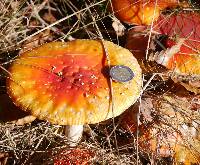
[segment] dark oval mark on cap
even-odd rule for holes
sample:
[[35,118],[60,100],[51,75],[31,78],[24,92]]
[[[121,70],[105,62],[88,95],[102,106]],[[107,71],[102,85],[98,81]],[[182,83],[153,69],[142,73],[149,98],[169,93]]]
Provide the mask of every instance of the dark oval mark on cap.
[[112,67],[111,67],[110,71],[110,75],[113,80],[120,82],[125,82],[129,81],[133,79],[134,75],[133,71],[128,67],[123,65],[117,65]]

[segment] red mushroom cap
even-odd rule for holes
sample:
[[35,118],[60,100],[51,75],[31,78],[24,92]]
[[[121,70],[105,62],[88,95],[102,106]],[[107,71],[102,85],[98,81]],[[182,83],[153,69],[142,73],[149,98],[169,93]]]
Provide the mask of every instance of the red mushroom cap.
[[[200,59],[199,55],[200,49],[200,14],[192,12],[181,12],[176,14],[168,15],[161,15],[158,20],[154,25],[154,26],[153,30],[158,32],[161,34],[167,35],[169,37],[163,45],[165,47],[169,50],[165,51],[162,51],[165,53],[160,56],[157,57],[159,58],[155,61],[160,61],[159,63],[167,67],[167,68],[175,71],[175,73],[181,74],[185,74],[194,76],[200,74]],[[184,40],[180,46],[179,50],[173,53],[174,47],[173,46],[177,45],[180,40]]]
[[173,14],[167,15],[160,15],[160,16],[156,22],[154,24],[153,30],[170,37],[183,38],[187,39],[186,40],[187,45],[198,48],[200,48],[200,24],[200,15],[199,13],[191,12],[185,12],[181,11],[181,12]]
[[8,80],[7,83],[8,92],[13,101],[25,111],[30,111],[32,115],[37,117],[40,119],[44,119],[56,124],[67,125],[76,125],[88,123],[96,123],[120,114],[137,100],[140,94],[142,82],[141,77],[141,70],[137,62],[137,61],[129,51],[119,46],[107,41],[103,42],[110,58],[111,66],[120,65],[124,65],[129,67],[135,75],[133,79],[124,83],[116,82],[112,82],[113,94],[114,111],[112,111],[111,102],[109,80],[109,70],[104,49],[101,41],[91,40],[76,40],[69,42],[52,42],[41,46],[28,52],[21,54],[19,58],[15,60],[9,69],[11,76]]
[[58,154],[56,156],[54,159],[54,165],[88,165],[89,161],[93,158],[95,154],[91,151],[88,149],[82,149],[76,148],[78,149],[64,150]]

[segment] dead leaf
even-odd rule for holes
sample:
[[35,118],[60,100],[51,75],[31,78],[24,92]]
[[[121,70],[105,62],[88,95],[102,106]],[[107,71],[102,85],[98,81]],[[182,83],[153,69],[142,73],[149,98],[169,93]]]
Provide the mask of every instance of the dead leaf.
[[124,34],[125,28],[123,24],[116,18],[115,18],[112,24],[112,26],[114,29],[118,37],[119,36],[123,36]]

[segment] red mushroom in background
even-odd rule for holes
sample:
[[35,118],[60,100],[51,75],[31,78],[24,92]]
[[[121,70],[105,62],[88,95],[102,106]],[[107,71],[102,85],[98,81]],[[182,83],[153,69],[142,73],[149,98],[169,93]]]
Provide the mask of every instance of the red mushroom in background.
[[[184,11],[170,15],[161,15],[158,20],[154,25],[153,30],[163,35],[169,36],[168,37],[164,42],[162,42],[163,46],[167,49],[169,48],[171,53],[166,54],[164,51],[165,57],[157,57],[157,60],[162,64],[170,69],[174,69],[174,68],[176,64],[177,68],[182,67],[179,72],[181,73],[185,73],[198,74],[199,70],[198,68],[192,68],[192,66],[199,67],[198,62],[194,63],[195,60],[199,61],[200,39],[200,15],[199,13],[189,12],[182,12]],[[191,68],[186,66],[184,70],[183,65],[190,66],[191,64]]]
[[[162,52],[157,52],[151,60],[155,60],[157,63],[161,64],[172,71],[172,78],[176,81],[181,82],[187,89],[192,91],[196,93],[200,92],[199,88],[200,86],[199,82],[200,78],[200,55],[199,57],[200,49],[200,14],[193,12],[181,12],[170,15],[161,15],[157,22],[154,25],[153,31],[156,31],[161,34],[168,37],[162,43],[165,48]],[[183,83],[187,81],[189,83]]]
[[89,162],[93,159],[95,155],[92,151],[88,149],[84,149],[76,148],[77,149],[64,150],[58,154],[54,157],[54,165],[89,165]]
[[[69,42],[54,42],[43,45],[28,52],[23,53],[14,61],[9,69],[11,75],[7,80],[7,87],[8,93],[17,106],[18,106],[23,110],[29,112],[34,116],[40,119],[49,121],[54,124],[66,125],[66,134],[69,140],[69,146],[75,146],[82,136],[83,128],[83,124],[97,123],[102,121],[119,115],[136,101],[140,94],[142,83],[140,67],[130,51],[108,41],[86,40],[76,40]],[[112,81],[112,89],[113,95],[111,98],[109,67],[106,58],[104,47],[104,45],[108,54],[111,66],[122,65],[128,67],[134,74],[134,78],[124,83],[116,81]],[[118,71],[114,74],[124,77],[123,70],[121,76]]]
[[184,42],[186,41],[183,38],[176,42],[170,39],[166,39],[168,40],[164,43],[164,47],[165,45],[167,49],[158,53],[154,56],[154,60],[158,63],[161,64],[167,68],[171,70],[173,70],[174,73],[182,75],[189,75],[193,76],[198,75],[200,74],[200,59],[198,50],[194,50],[194,48],[188,47]]
[[196,12],[191,12],[179,11],[181,12],[176,12],[169,15],[160,15],[157,21],[154,23],[153,27],[153,31],[155,31],[161,34],[167,35],[167,36],[175,38],[184,38],[186,39],[185,42],[188,46],[190,46],[194,48],[199,48],[200,46],[200,42],[199,44],[200,38],[200,14]]
[[150,25],[154,19],[156,21],[159,16],[161,11],[169,7],[174,7],[178,6],[185,5],[185,2],[184,4],[179,2],[178,0],[167,0],[169,1],[163,0],[157,0],[157,4],[156,5],[156,0],[111,0],[112,4],[111,3],[111,7],[115,15],[122,21],[129,24],[148,25]]

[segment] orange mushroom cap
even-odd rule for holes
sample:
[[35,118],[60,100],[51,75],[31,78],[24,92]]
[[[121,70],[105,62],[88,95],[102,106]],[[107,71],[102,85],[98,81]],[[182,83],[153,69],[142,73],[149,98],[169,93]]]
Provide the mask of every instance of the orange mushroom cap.
[[[14,61],[9,69],[11,76],[7,81],[7,87],[9,95],[17,105],[21,107],[22,110],[29,111],[32,115],[42,119],[50,121],[51,123],[65,125],[76,125],[88,123],[96,123],[121,114],[126,109],[136,101],[140,94],[142,83],[140,66],[138,65],[137,61],[129,51],[108,41],[103,42],[95,40],[76,40],[69,42],[54,42],[45,44],[28,52],[22,54]],[[124,65],[130,68],[134,74],[134,78],[128,82],[122,83],[113,81],[112,85],[113,93],[113,112],[111,106],[111,98],[109,80],[109,70],[103,45],[103,43],[110,58],[110,62],[111,66],[120,65]]]
[[199,75],[200,73],[200,58],[198,54],[198,51],[193,50],[192,48],[188,47],[187,46],[183,44],[180,48],[180,50],[179,52],[174,54],[171,58],[169,58],[167,63],[166,66],[169,70],[170,69],[174,70],[179,73],[183,73],[192,75],[197,74]]
[[169,1],[163,0],[158,0],[156,5],[156,1],[154,0],[112,0],[112,7],[115,14],[120,20],[130,24],[149,25],[150,25],[153,19],[155,20],[159,17],[160,13],[160,11],[168,7],[172,7],[180,5],[181,4],[177,1],[179,0],[167,0]]

